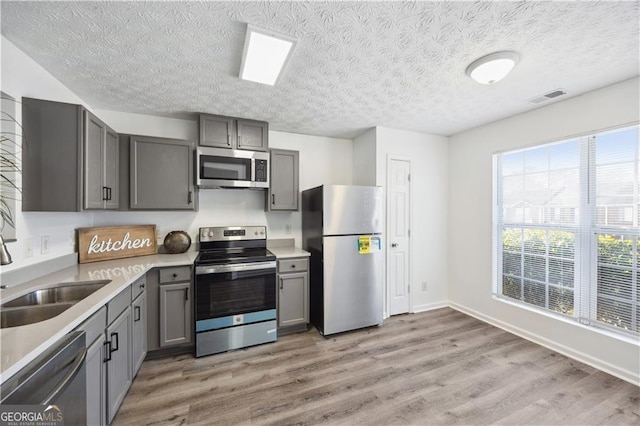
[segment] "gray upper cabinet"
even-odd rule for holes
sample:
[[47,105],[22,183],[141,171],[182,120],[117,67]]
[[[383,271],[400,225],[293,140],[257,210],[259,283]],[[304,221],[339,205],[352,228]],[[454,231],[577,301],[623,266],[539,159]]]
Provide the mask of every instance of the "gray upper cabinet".
[[115,209],[119,208],[118,190],[119,148],[118,135],[104,123],[87,110],[83,111],[84,133],[84,209]]
[[244,119],[237,119],[237,148],[240,149],[256,151],[268,151],[268,123],[260,121]]
[[299,152],[290,150],[270,149],[270,186],[267,194],[266,207],[267,211],[299,211]]
[[221,148],[238,149],[256,151],[267,151],[268,147],[268,122],[206,114],[200,114],[199,119],[199,144],[203,146],[208,146]]
[[129,189],[130,209],[165,210],[196,210],[196,204],[193,164],[194,160],[194,148],[193,143],[188,141],[140,136],[130,136],[130,158]]
[[80,211],[84,209],[118,209],[118,154],[117,133],[111,129],[80,105],[29,98],[22,98],[23,147],[22,152],[22,211]]
[[199,118],[199,145],[223,148],[234,148],[236,140],[236,121],[234,118],[222,116],[214,115],[201,114]]

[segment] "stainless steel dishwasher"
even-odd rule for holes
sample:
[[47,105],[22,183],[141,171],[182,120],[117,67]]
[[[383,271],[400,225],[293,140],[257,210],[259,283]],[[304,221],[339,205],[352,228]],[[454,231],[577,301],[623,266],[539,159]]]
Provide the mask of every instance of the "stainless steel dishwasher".
[[87,416],[86,409],[86,372],[85,361],[87,352],[85,335],[84,331],[75,331],[68,334],[0,386],[0,405],[56,405],[61,411],[66,425],[85,425]]

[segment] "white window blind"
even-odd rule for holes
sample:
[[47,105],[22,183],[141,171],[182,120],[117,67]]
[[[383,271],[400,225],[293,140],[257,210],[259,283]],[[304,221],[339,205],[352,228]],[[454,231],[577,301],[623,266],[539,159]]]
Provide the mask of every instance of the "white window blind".
[[584,323],[606,326],[632,333],[640,333],[640,294],[638,280],[638,224],[640,220],[640,143],[638,137],[638,126],[496,155],[496,192],[497,278],[496,295],[576,319]]

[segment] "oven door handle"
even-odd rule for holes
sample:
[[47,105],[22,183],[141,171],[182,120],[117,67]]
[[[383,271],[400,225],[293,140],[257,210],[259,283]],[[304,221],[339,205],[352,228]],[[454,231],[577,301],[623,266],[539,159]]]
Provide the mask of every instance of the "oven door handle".
[[196,275],[212,274],[217,273],[227,273],[232,272],[251,271],[269,269],[276,269],[276,261],[270,261],[268,262],[260,262],[237,264],[227,265],[205,266],[196,266]]

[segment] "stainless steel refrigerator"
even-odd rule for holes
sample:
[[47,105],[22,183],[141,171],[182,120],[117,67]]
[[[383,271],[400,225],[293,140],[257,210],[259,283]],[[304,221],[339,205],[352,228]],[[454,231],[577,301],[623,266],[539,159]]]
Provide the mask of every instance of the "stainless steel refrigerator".
[[384,217],[382,188],[366,186],[324,185],[303,191],[302,202],[303,247],[311,253],[310,262],[310,321],[324,336],[365,327],[381,324],[383,320],[383,229]]

